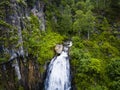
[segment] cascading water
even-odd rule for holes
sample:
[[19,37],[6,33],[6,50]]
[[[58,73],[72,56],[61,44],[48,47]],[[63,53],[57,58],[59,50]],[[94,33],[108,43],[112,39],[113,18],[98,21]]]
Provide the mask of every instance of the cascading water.
[[48,67],[47,78],[46,76],[45,85],[45,90],[70,90],[71,88],[70,72],[70,66],[69,62],[68,49],[67,49],[63,51],[62,51],[60,55],[59,56],[55,56],[51,61]]

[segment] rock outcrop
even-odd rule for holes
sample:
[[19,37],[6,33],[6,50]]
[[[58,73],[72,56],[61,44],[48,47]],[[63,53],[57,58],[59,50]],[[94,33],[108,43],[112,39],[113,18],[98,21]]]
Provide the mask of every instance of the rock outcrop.
[[55,51],[57,54],[61,54],[61,53],[63,49],[63,45],[61,44],[57,44],[55,47]]

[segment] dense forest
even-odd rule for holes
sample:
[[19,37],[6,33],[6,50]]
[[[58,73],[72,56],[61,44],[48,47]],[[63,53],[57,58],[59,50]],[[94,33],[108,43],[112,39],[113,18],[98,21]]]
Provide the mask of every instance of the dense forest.
[[[72,90],[120,90],[120,45],[120,0],[0,0],[0,90],[44,90],[44,81],[47,65],[53,57],[55,55],[54,48],[56,44],[63,43],[64,40],[72,40],[73,45],[70,49],[69,55],[70,57],[71,74]],[[16,65],[19,66],[20,72],[19,72],[15,73],[17,69],[15,71],[14,67],[17,68]],[[22,75],[17,78],[17,75],[20,73]]]

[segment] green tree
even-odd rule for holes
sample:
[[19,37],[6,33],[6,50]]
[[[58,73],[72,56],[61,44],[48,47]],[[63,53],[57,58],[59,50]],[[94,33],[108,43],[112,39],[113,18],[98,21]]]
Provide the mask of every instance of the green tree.
[[[30,56],[33,57],[37,58],[38,62],[42,65],[44,65],[46,61],[52,58],[54,54],[54,47],[56,44],[61,42],[62,44],[62,39],[63,41],[64,37],[57,33],[53,32],[49,31],[51,30],[46,30],[49,32],[41,32],[39,28],[40,23],[39,22],[38,18],[36,16],[32,15],[31,16],[30,18],[29,16],[29,20],[25,23],[29,23],[29,25],[25,28],[27,29],[23,30],[23,38],[24,42],[23,40],[24,47]],[[47,29],[49,29],[48,27]]]
[[61,17],[61,18],[58,22],[58,31],[61,33],[63,33],[67,35],[68,34],[72,31],[72,18],[71,9],[69,5],[66,5],[62,11],[61,14],[62,12]]
[[77,5],[78,6],[82,5],[80,6],[82,7],[78,7],[78,10],[76,10],[75,20],[73,24],[73,28],[74,32],[79,33],[79,36],[82,35],[85,36],[83,35],[84,33],[86,38],[87,35],[88,40],[90,38],[90,34],[94,29],[94,24],[95,26],[94,22],[95,18],[93,15],[92,10],[91,12],[92,8],[92,7],[89,0],[85,1],[87,2],[78,2]]
[[116,57],[118,58],[113,58],[110,64],[108,65],[107,70],[107,74],[110,80],[109,87],[110,90],[119,90],[120,88],[120,57]]

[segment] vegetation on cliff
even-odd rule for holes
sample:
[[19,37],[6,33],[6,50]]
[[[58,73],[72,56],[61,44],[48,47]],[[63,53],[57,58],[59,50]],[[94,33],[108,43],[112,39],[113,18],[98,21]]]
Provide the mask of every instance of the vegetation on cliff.
[[[15,4],[19,6],[16,11],[18,14],[13,14],[15,13],[13,9],[11,9],[11,4],[13,0],[6,0],[4,1],[0,1],[0,62],[2,63],[7,61],[10,57],[9,53],[5,52],[2,47],[12,50],[11,49],[18,51],[21,46],[24,48],[24,52],[28,54],[26,56],[27,60],[37,61],[39,65],[39,71],[42,75],[44,71],[44,65],[51,60],[51,58],[55,55],[54,50],[54,46],[60,43],[67,38],[73,40],[73,45],[70,51],[71,63],[72,85],[72,89],[83,90],[119,90],[120,88],[120,46],[119,48],[120,42],[120,0],[63,0],[16,0]],[[43,10],[45,22],[45,32],[41,28],[41,24],[43,24],[41,17],[39,12],[41,12],[40,8],[43,8],[44,5],[44,10]],[[13,23],[16,22],[9,16],[13,16],[18,15],[18,21],[20,17],[20,26]],[[18,31],[18,27],[21,27],[22,35],[22,43],[18,43],[19,38]],[[2,68],[0,74],[0,80],[4,80],[2,76]],[[0,81],[0,88],[3,88],[4,84]],[[34,9],[39,10],[33,13]],[[18,88],[16,84],[16,88]],[[23,87],[18,87],[21,88]]]

